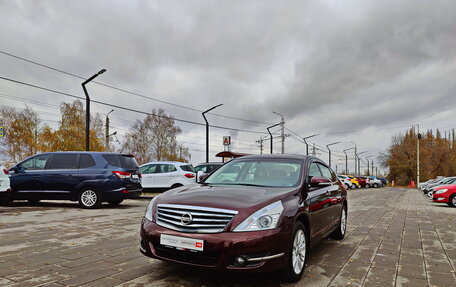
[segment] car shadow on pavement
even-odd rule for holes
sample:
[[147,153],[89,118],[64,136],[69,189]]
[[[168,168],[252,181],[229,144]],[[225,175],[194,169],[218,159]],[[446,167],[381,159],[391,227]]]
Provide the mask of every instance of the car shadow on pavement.
[[[76,202],[48,201],[41,201],[37,203],[31,203],[27,201],[17,200],[14,201],[2,206],[3,207],[12,207],[10,208],[19,207],[36,207],[65,208],[82,209],[80,205]],[[142,205],[138,202],[132,201],[128,201],[116,206],[107,203],[103,203],[98,209],[127,209],[136,208]]]

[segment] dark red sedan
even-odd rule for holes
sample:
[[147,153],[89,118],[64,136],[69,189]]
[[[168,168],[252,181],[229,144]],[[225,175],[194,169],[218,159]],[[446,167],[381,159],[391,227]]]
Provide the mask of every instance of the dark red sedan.
[[203,183],[181,187],[166,192],[152,199],[148,207],[140,228],[141,240],[140,249],[143,254],[158,259],[218,270],[245,271],[265,271],[280,270],[286,281],[298,281],[303,273],[308,249],[329,236],[335,239],[343,239],[346,229],[347,207],[347,193],[333,171],[322,161],[314,157],[294,155],[257,155],[234,159],[210,175]]

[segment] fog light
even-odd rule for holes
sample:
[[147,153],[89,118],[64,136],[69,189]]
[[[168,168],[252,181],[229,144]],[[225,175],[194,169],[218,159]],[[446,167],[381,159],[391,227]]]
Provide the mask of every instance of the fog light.
[[245,265],[247,261],[244,257],[240,256],[239,256],[235,258],[235,265],[239,266],[243,266]]
[[438,198],[438,200],[444,200],[446,198]]

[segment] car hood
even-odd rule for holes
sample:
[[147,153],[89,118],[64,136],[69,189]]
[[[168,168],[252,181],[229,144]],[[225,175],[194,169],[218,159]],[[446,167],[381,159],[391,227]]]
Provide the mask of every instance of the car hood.
[[297,187],[277,188],[247,186],[219,185],[193,184],[170,190],[160,195],[157,199],[157,204],[174,204],[198,206],[226,209],[241,211],[256,210],[266,205],[296,192]]

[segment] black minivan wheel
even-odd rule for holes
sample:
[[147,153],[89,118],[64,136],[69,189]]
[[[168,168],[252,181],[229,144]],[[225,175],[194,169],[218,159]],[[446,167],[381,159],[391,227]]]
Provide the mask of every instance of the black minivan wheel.
[[92,188],[86,188],[81,191],[79,195],[79,203],[82,208],[91,209],[98,208],[101,204],[101,199],[98,192],[96,191]]
[[346,229],[347,218],[347,214],[345,206],[342,207],[339,223],[337,229],[330,234],[330,238],[332,239],[339,240],[343,239],[345,237]]
[[123,199],[119,199],[121,200],[112,200],[108,201],[109,204],[113,206],[116,206],[123,202]]
[[303,224],[299,222],[297,222],[294,227],[292,240],[291,247],[289,251],[286,255],[286,267],[282,271],[282,277],[284,281],[289,282],[296,282],[301,278],[305,268],[305,264],[308,247],[307,236],[307,232]]

